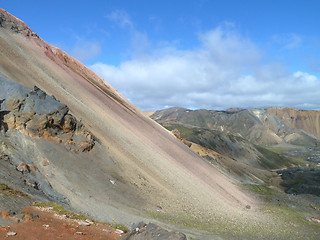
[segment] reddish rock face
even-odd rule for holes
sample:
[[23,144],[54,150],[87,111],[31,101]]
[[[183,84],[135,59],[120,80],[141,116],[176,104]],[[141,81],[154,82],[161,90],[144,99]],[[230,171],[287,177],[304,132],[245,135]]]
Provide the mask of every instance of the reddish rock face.
[[307,132],[315,136],[320,139],[320,111],[315,111],[301,110],[290,108],[269,108],[268,107],[267,112],[274,115],[282,121],[287,125],[293,128],[302,129]]

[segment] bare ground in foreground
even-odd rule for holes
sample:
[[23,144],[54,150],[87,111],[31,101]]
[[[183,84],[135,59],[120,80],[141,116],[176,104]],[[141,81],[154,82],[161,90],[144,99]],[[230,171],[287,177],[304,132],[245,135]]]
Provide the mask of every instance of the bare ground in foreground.
[[[48,208],[30,207],[26,207],[23,212],[25,216],[28,216],[24,222],[11,224],[4,227],[0,228],[0,239],[30,240],[50,240],[54,239],[69,240],[75,239],[92,240],[113,240],[118,239],[122,234],[117,230],[108,225],[97,223],[91,223],[90,226],[82,226],[81,221],[68,218],[65,216],[58,215]],[[35,216],[32,219],[31,216]]]

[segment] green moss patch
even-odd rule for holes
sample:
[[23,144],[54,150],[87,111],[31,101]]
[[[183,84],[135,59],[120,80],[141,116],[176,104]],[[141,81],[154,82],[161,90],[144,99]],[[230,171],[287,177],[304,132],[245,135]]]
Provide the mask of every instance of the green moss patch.
[[34,206],[39,207],[51,207],[53,211],[59,215],[65,215],[69,217],[70,218],[78,220],[83,220],[88,219],[87,217],[81,214],[79,214],[69,211],[65,209],[60,205],[56,203],[51,203],[37,202],[37,201],[33,203]]
[[28,195],[20,191],[15,190],[7,186],[6,184],[0,183],[0,195],[13,196],[24,197],[28,197]]
[[260,195],[276,195],[279,193],[276,190],[272,189],[269,187],[265,185],[260,185],[246,184],[248,185],[243,185],[244,188],[250,191]]

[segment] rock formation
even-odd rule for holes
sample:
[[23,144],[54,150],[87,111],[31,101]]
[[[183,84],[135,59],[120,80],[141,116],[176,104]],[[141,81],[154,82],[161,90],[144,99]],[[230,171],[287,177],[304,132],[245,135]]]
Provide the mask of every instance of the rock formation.
[[90,151],[93,147],[95,142],[92,134],[87,131],[81,122],[76,120],[76,118],[69,113],[69,108],[65,105],[56,100],[54,96],[49,96],[39,88],[35,86],[33,90],[23,86],[4,80],[0,77],[0,92],[1,106],[0,104],[1,118],[0,127],[6,131],[11,130],[18,131],[35,138],[42,138],[64,144],[68,149],[77,152],[81,152]]

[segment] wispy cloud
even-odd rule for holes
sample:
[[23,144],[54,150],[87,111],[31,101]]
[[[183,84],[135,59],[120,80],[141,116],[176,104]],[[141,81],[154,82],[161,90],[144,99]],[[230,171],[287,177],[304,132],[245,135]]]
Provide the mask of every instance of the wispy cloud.
[[131,55],[135,56],[139,56],[143,55],[151,48],[151,44],[146,33],[141,32],[136,29],[134,24],[131,19],[130,15],[126,12],[122,10],[115,10],[106,16],[106,18],[110,21],[115,23],[121,28],[122,28],[128,32],[131,49]]
[[293,33],[289,33],[291,34],[274,35],[273,38],[274,41],[279,44],[285,49],[292,49],[300,47],[303,41],[303,39],[300,35]]
[[133,24],[130,17],[128,13],[122,10],[116,10],[110,13],[111,14],[106,15],[106,18],[120,26],[122,28],[127,28],[125,27],[133,28]]
[[199,35],[199,48],[191,50],[180,50],[175,46],[155,49],[151,54],[136,58],[122,63],[118,66],[113,66],[102,63],[96,63],[90,67],[143,110],[153,110],[171,106],[177,106],[193,108],[224,109],[231,107],[252,107],[287,106],[305,108],[320,108],[319,98],[320,92],[320,79],[310,74],[299,71],[292,73],[288,72],[285,66],[278,64],[263,64],[262,52],[254,43],[237,32],[232,26],[222,26]]

